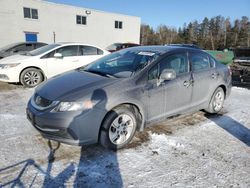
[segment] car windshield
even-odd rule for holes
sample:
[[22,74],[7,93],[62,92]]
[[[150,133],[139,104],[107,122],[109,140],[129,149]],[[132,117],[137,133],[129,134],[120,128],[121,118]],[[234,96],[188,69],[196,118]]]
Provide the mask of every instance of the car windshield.
[[109,51],[110,50],[115,51],[119,45],[120,47],[121,45],[121,43],[116,43],[112,44],[105,49]]
[[20,43],[13,43],[11,44],[10,44],[0,48],[0,51],[4,51],[9,50],[9,49],[14,47],[19,44],[22,44]]
[[58,44],[50,44],[45,46],[44,46],[34,50],[26,53],[22,55],[24,55],[35,56],[40,55],[50,50],[55,48],[56,47],[61,46]]
[[123,50],[111,54],[104,57],[84,67],[79,68],[78,70],[81,71],[85,71],[90,72],[104,76],[109,77],[125,78],[131,76],[145,67],[153,61],[157,59],[160,55],[156,52],[148,51],[139,51]]

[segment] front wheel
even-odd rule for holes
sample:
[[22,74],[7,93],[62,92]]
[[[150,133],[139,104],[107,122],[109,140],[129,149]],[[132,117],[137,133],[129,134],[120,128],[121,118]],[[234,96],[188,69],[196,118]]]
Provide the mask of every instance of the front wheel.
[[33,68],[27,68],[29,69],[25,69],[21,74],[20,77],[20,81],[23,86],[30,88],[34,87],[41,83],[43,80],[43,76],[40,70]]
[[135,133],[137,125],[137,121],[135,116],[135,112],[133,108],[124,106],[122,106],[118,108],[113,110],[109,113],[102,126],[102,128],[100,134],[100,138],[99,140],[102,146],[106,147],[106,148],[115,150],[120,149],[127,145],[132,139]]
[[207,111],[209,113],[217,113],[222,109],[224,102],[225,98],[225,94],[223,89],[220,87],[218,87],[215,91],[210,101],[208,108],[204,110]]

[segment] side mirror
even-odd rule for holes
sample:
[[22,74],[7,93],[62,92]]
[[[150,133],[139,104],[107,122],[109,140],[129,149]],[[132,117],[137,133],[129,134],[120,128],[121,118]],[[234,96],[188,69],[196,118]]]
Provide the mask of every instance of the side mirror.
[[176,78],[176,74],[175,70],[171,69],[165,69],[165,71],[164,69],[160,75],[160,79],[159,77],[157,85],[159,85],[165,81],[167,81],[172,80]]
[[61,53],[55,53],[54,56],[56,58],[62,58],[63,57]]

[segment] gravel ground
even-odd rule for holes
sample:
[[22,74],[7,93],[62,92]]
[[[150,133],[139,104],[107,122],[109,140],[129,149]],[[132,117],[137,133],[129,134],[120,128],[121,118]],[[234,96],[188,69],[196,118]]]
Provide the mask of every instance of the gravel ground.
[[[109,151],[97,145],[78,147],[61,144],[59,148],[53,154],[47,143],[26,119],[25,112],[27,101],[34,91],[33,89],[24,89],[17,85],[11,85],[0,83],[0,140],[1,144],[0,155],[0,187],[131,187],[237,187],[250,187],[250,90],[234,87],[230,98],[226,101],[225,106],[221,114],[214,116],[208,115],[203,112],[199,112],[171,119],[148,128],[142,133],[137,133],[132,143],[126,148],[117,152]],[[54,149],[57,143],[53,143]]]

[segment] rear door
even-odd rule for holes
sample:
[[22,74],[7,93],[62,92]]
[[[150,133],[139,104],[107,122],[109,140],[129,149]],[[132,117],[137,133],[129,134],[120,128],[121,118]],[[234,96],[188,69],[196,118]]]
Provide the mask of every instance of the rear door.
[[78,67],[86,65],[98,59],[103,56],[103,51],[95,47],[91,46],[84,45],[80,45],[79,48],[79,59],[78,64],[77,62]]
[[[148,91],[148,120],[149,122],[171,115],[178,113],[188,108],[190,104],[192,97],[192,79],[189,66],[187,53],[183,51],[173,54],[169,55],[165,58],[159,62],[159,64],[154,67],[149,71],[148,78],[148,87],[147,85]],[[165,82],[161,84],[157,84],[157,80],[162,71],[166,69],[171,69],[175,70],[176,74],[176,79]]]
[[194,81],[193,86],[192,104],[195,106],[200,105],[206,102],[210,99],[211,91],[215,89],[214,88],[217,82],[219,74],[215,67],[211,62],[210,64],[210,60],[207,54],[202,52],[190,52],[189,54],[189,58]]

